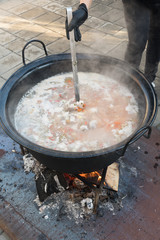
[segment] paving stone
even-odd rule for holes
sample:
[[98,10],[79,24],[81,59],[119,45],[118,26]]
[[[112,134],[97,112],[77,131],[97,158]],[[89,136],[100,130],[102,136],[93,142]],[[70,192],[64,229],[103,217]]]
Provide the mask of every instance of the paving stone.
[[124,40],[127,41],[128,41],[128,33],[126,28],[123,28],[121,29],[117,32],[116,32],[114,36]]
[[11,54],[11,51],[5,47],[0,45],[0,58],[1,58],[8,55],[10,52]]
[[13,35],[5,31],[0,29],[0,44],[3,45],[12,41],[16,39],[17,38]]
[[22,67],[23,67],[22,59],[21,58],[21,63],[12,68],[8,69],[6,72],[1,75],[3,77],[1,78],[5,80],[5,81],[9,79],[13,73],[14,73],[19,69]]
[[96,49],[102,53],[106,54],[107,53],[111,50],[118,46],[122,41],[121,39],[115,37],[108,34],[106,36],[101,39],[100,39],[92,45],[90,46],[95,49]]
[[95,2],[103,4],[109,5],[115,1],[116,0],[94,0]]
[[123,5],[122,1],[116,0],[114,2],[109,5],[109,7],[115,8],[116,9],[123,10]]
[[90,30],[86,32],[83,34],[82,35],[82,40],[83,44],[88,45],[86,46],[90,46],[96,42],[102,41],[101,40],[105,35],[105,33],[103,33],[97,30],[91,29],[93,30]]
[[40,41],[41,39],[42,43],[43,41],[46,46],[61,38],[64,38],[64,36],[56,32],[49,30],[46,31],[46,32],[39,35],[38,38]]
[[47,12],[46,11],[46,10],[40,7],[35,7],[30,10],[24,13],[20,14],[20,16],[26,19],[30,20],[35,18]]
[[28,30],[30,29],[31,31],[31,27],[33,24],[29,21],[18,16],[17,17],[13,23],[9,25],[7,30],[11,33],[13,34],[17,34],[16,33],[25,29],[25,30],[29,29]]
[[52,2],[48,4],[49,5],[44,6],[44,10],[45,9],[52,12],[56,12],[58,10],[65,8],[64,5],[57,2]]
[[[94,54],[99,53],[97,52],[93,49],[88,46],[85,46],[82,42],[81,44],[80,42],[76,44],[76,52],[79,53],[81,53]],[[70,52],[70,48],[69,51],[67,52]]]
[[9,8],[9,12],[13,13],[17,15],[21,14],[28,11],[29,10],[33,8],[33,5],[28,3],[23,3],[19,5],[17,5],[17,6],[10,9]]
[[35,1],[31,0],[34,2],[34,5],[41,6],[42,7],[52,2],[52,0],[33,0]]
[[65,38],[61,38],[63,39],[60,39],[56,41],[55,42],[48,45],[47,48],[52,54],[56,54],[63,53],[69,50],[70,48],[69,41]]
[[103,15],[102,14],[101,19],[106,20],[104,21],[114,22],[122,18],[124,15],[123,11],[118,9],[113,9],[111,10]]
[[98,28],[99,30],[105,33],[112,34],[114,35],[120,31],[120,29],[121,29],[123,28],[119,26],[110,22],[106,22],[105,24]]
[[16,38],[15,40],[5,45],[6,48],[15,53],[21,53],[24,46],[25,46],[26,42],[26,41],[20,38]]
[[42,27],[42,26],[35,24],[34,24],[30,26],[27,26],[27,29],[20,31],[14,35],[17,35],[17,37],[21,38],[27,41],[31,40],[32,39],[37,38],[37,36],[47,31],[47,29]]
[[95,17],[92,17],[90,16],[85,23],[85,25],[89,26],[91,28],[98,28],[106,23],[105,22],[105,21]]
[[[14,53],[10,53],[10,54],[1,59],[0,60],[0,74],[3,74],[13,68],[18,65],[22,62],[21,57],[21,56]],[[2,76],[3,78],[3,75]]]
[[[61,16],[66,17],[66,7],[62,7],[64,8],[61,8],[55,11],[55,13]],[[72,10],[73,12],[73,7]]]
[[116,23],[114,24],[121,26],[121,27],[126,28],[126,23],[124,17],[122,17],[113,23]]
[[62,36],[66,36],[65,24],[65,20],[66,18],[64,17],[62,17],[57,20],[45,26],[46,28],[58,33],[64,35]]
[[11,13],[5,10],[1,9],[1,3],[0,5],[0,17],[3,16],[11,15],[9,14]]
[[12,8],[13,8],[22,3],[24,2],[20,0],[15,0],[17,1],[13,0],[9,0],[11,1],[1,1],[0,4],[0,8],[8,11],[9,10]]
[[82,25],[81,25],[79,29],[82,35],[82,37],[84,33],[88,31],[93,30],[93,29],[89,27],[84,24]]
[[35,18],[34,18],[33,22],[42,26],[44,26],[60,18],[60,17],[59,15],[55,13],[48,12],[44,14]]
[[[60,2],[66,6],[73,6],[75,4],[79,5],[80,1],[78,0],[63,0]],[[59,2],[59,0],[56,1]],[[93,3],[94,5],[94,2]]]
[[14,32],[13,30],[12,32],[12,27],[15,22],[18,21],[19,21],[19,17],[15,15],[8,15],[6,16],[0,15],[0,20],[1,24],[0,25],[1,29],[2,29],[7,32],[11,34],[15,33]]
[[112,8],[107,6],[106,4],[96,4],[94,7],[92,6],[89,11],[89,15],[96,17],[99,17],[105,13],[111,10]]
[[121,43],[110,51],[108,53],[109,56],[114,57],[119,59],[124,60],[125,52],[126,52],[127,42],[125,41]]

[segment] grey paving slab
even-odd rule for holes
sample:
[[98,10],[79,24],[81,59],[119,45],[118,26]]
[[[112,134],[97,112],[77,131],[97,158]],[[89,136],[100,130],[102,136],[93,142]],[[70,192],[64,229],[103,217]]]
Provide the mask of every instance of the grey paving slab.
[[105,22],[105,24],[99,27],[99,30],[105,33],[107,33],[113,35],[114,35],[119,32],[122,28],[121,26],[114,24],[110,22]]
[[92,29],[88,31],[87,31],[83,34],[82,35],[82,44],[89,46],[90,46],[96,42],[99,42],[105,35],[105,33],[99,31],[99,30]]
[[21,59],[19,55],[12,52],[12,53],[9,54],[3,58],[0,59],[0,73],[1,75],[14,67],[20,64],[21,63]]
[[60,38],[64,38],[65,37],[61,34],[57,32],[55,32],[51,30],[47,30],[47,31],[39,35],[38,38],[39,39],[45,43],[45,45],[48,45],[56,41],[57,40],[62,39]]
[[48,5],[44,6],[45,9],[52,12],[55,12],[59,10],[64,8],[64,7],[63,3],[62,5],[60,1],[58,2],[52,1],[54,2],[49,3]]
[[116,47],[107,53],[107,55],[111,56],[112,57],[118,58],[119,59],[124,60],[124,57],[126,49],[126,41],[121,42],[117,47]]
[[93,44],[90,46],[92,47],[99,50],[100,52],[105,54],[109,52],[111,50],[118,46],[123,40],[122,40],[111,35],[108,34],[103,37],[104,38],[99,39]]
[[23,39],[27,42],[32,39],[35,38],[37,38],[38,35],[48,30],[46,30],[46,29],[41,26],[34,24],[30,23],[32,24],[30,24],[23,30],[22,30],[15,34],[18,37]]
[[31,0],[32,3],[33,1],[34,5],[35,5],[43,7],[44,6],[52,2],[52,0],[34,0],[36,1]]
[[23,3],[25,1],[21,0],[15,0],[17,1],[11,0],[6,1],[8,0],[3,0],[5,1],[1,1],[0,6],[0,8],[6,10],[7,11],[12,8],[17,6],[18,5]]
[[7,49],[9,52],[13,51],[11,52],[17,53],[21,53],[24,46],[25,46],[26,42],[24,39],[20,38],[17,37],[15,40],[4,45],[4,46],[6,50],[7,53]]
[[5,72],[6,73],[1,74],[1,76],[5,81],[9,79],[8,78],[20,68],[23,66],[22,61],[22,57],[19,57],[19,61],[20,63],[14,67],[10,68],[7,68]]
[[123,10],[123,6],[121,2],[122,1],[116,0],[114,0],[114,2],[110,4],[109,3],[109,7],[115,8],[116,9]]
[[47,46],[47,49],[53,54],[63,53],[70,49],[69,41],[66,41],[66,39],[62,38],[52,43]]
[[64,37],[65,38],[66,38],[65,35],[66,37],[65,24],[65,17],[60,17],[59,19],[45,26],[46,28],[58,33],[63,35]]
[[19,15],[28,11],[32,9],[33,7],[34,6],[28,3],[23,3],[18,5],[17,5],[14,7],[8,10],[8,11],[17,15]]
[[0,29],[0,43],[1,45],[5,45],[5,44],[10,42],[16,39],[16,36],[12,35],[14,34],[11,34],[8,32],[4,30]]
[[1,46],[0,44],[0,58],[7,56],[10,52],[11,54],[11,51],[4,46]]
[[112,8],[108,6],[105,4],[97,4],[94,6],[92,6],[89,12],[90,15],[95,17],[99,17],[112,9]]
[[42,26],[44,26],[60,18],[61,16],[58,14],[50,12],[45,12],[44,14],[37,17],[33,20],[33,22]]
[[109,5],[115,1],[113,0],[94,0],[95,2],[104,4]]
[[106,20],[104,21],[114,22],[122,18],[124,15],[123,11],[118,9],[113,9],[111,10],[103,15],[102,14],[101,19]]
[[122,17],[116,21],[115,20],[115,24],[123,27],[126,28],[126,23],[124,17]]
[[34,7],[31,9],[19,15],[21,16],[21,17],[29,20],[33,19],[44,14],[45,12],[46,14],[46,10],[44,8],[35,6],[36,7]]
[[96,29],[97,27],[97,29],[101,26],[105,24],[105,21],[99,18],[95,17],[89,16],[88,20],[85,22],[85,26],[86,25],[92,28]]
[[[126,28],[122,28],[114,34],[114,36],[119,38],[122,39],[124,39],[122,40],[128,41],[128,34]],[[126,46],[127,44],[127,42],[126,42]]]

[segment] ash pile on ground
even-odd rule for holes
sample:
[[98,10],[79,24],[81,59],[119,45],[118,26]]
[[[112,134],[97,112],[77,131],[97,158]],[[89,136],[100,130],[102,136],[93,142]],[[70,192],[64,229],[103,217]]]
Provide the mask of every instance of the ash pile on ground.
[[[129,176],[137,177],[137,173],[136,168],[129,168],[125,165],[125,161],[121,157],[120,174],[119,191],[117,192],[107,188],[106,185],[102,187],[99,197],[99,201],[96,213],[94,213],[95,190],[93,190],[87,186],[78,179],[75,179],[76,183],[76,187],[72,185],[67,187],[66,189],[61,186],[58,186],[58,191],[57,191],[49,196],[42,202],[39,199],[38,194],[34,202],[38,209],[39,212],[45,220],[46,219],[61,221],[68,219],[73,220],[78,224],[85,220],[97,217],[103,217],[106,211],[109,211],[112,215],[116,215],[123,207],[126,197],[128,197],[132,200],[134,196],[133,195],[134,190],[130,187],[128,188],[126,172],[128,172]],[[45,167],[41,164],[29,154],[23,157],[24,163],[24,169],[26,173],[31,171],[35,173],[35,180],[39,176],[44,177],[42,173]],[[47,187],[45,183],[44,188],[44,192],[47,192]],[[125,176],[123,179],[123,173],[125,171]]]

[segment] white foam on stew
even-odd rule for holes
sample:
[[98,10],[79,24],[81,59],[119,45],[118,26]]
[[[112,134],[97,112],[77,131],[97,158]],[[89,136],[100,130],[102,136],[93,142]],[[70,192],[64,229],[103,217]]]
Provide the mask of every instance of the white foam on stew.
[[[133,94],[131,92],[125,85],[113,79],[97,73],[93,73],[79,72],[79,83],[80,95],[82,102],[76,103],[74,93],[74,87],[72,79],[72,73],[64,73],[51,77],[40,82],[32,88],[23,96],[18,105],[15,114],[15,126],[18,132],[23,136],[33,142],[44,147],[56,150],[74,152],[93,151],[105,148],[116,144],[122,141],[132,134],[135,129],[136,129],[138,121],[138,105]],[[80,107],[84,104],[84,109]]]

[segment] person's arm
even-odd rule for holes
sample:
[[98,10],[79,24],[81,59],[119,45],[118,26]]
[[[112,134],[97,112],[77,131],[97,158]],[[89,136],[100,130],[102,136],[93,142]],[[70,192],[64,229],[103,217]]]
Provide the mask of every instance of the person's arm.
[[80,4],[84,3],[86,5],[87,9],[89,9],[92,3],[92,0],[80,0]]
[[79,28],[86,20],[88,17],[88,10],[90,7],[92,3],[92,0],[80,0],[80,5],[79,5],[77,10],[73,12],[73,17],[71,21],[68,26],[68,20],[66,16],[66,22],[65,26],[66,30],[66,35],[69,40],[69,31],[72,31],[74,28],[75,41],[81,41],[81,34]]

